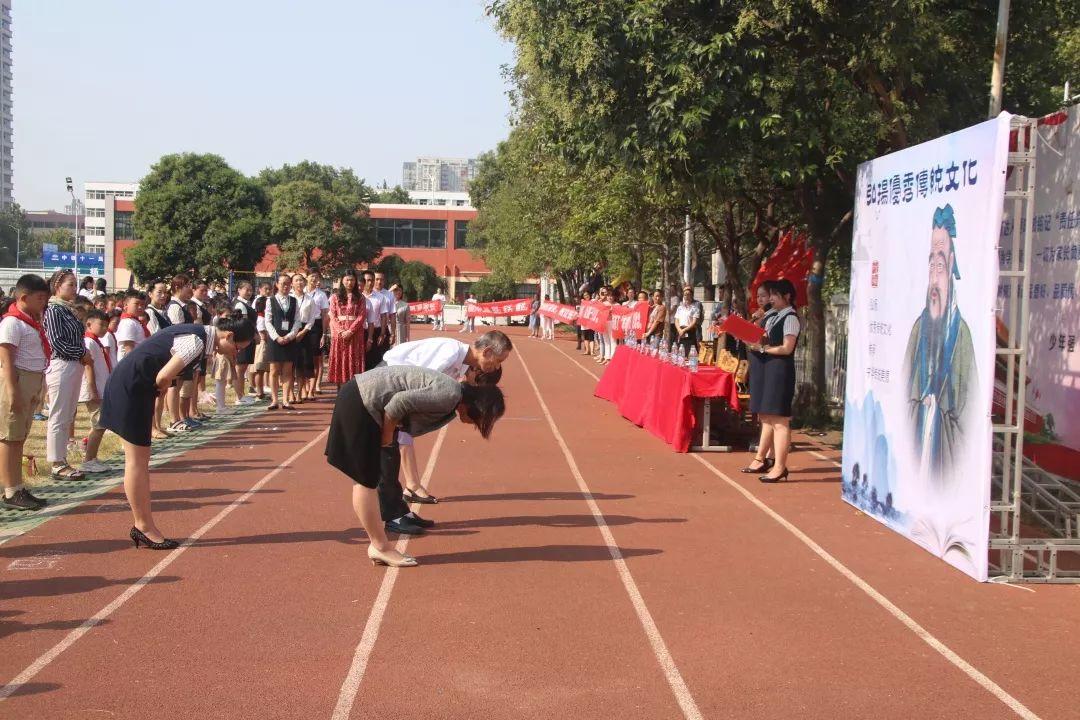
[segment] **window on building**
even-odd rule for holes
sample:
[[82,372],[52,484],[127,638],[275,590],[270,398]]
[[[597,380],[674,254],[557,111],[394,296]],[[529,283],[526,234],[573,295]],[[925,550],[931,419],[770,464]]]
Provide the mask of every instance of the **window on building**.
[[90,226],[85,228],[85,234],[88,236],[105,236],[105,227],[94,227]]
[[114,218],[114,239],[134,239],[133,220],[133,213],[120,211],[115,213]]
[[455,220],[454,235],[454,247],[459,249],[467,247],[466,241],[468,230],[469,221],[459,220]]
[[105,208],[87,208],[85,212],[85,217],[95,217],[104,218],[106,214]]
[[446,221],[440,220],[376,219],[376,234],[379,244],[384,247],[415,248],[446,248]]

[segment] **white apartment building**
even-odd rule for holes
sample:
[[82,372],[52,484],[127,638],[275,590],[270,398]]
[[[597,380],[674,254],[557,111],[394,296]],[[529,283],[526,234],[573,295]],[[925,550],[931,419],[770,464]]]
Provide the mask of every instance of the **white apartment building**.
[[8,209],[13,201],[13,142],[12,138],[13,126],[12,103],[12,31],[11,0],[0,0],[0,209]]
[[111,288],[127,282],[127,271],[116,272],[117,239],[133,239],[131,219],[133,214],[133,203],[139,187],[138,182],[112,182],[93,181],[85,183],[85,226],[84,253],[104,254],[104,274]]
[[433,191],[410,190],[408,194],[413,204],[421,205],[455,207],[470,209],[472,207],[469,192]]
[[477,163],[476,159],[429,157],[420,157],[414,162],[403,162],[403,188],[412,191],[427,191],[468,192],[469,184],[475,177],[477,170]]

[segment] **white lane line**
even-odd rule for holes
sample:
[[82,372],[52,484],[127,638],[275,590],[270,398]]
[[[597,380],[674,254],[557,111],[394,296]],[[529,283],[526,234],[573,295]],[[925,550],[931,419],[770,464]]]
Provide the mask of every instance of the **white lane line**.
[[[741,494],[768,516],[794,535],[812,551],[877,603],[917,636],[982,687],[996,697],[1019,716],[1028,720],[1040,720],[1038,716],[1015,698],[939,640],[881,593],[829,553],[797,527],[731,478],[697,454],[689,455]],[[560,349],[551,345],[559,352],[573,361],[587,373],[598,379],[594,374]],[[839,467],[839,463],[816,451],[809,451],[815,456]]]
[[1038,716],[938,639],[876,589],[824,549],[797,527],[724,473],[698,455],[691,456],[763,512],[791,533],[824,561],[867,595],[947,660],[966,674],[979,685],[996,697],[1019,716],[1028,720],[1038,720]]
[[[386,571],[354,654],[350,668],[343,682],[335,708],[332,715],[332,720],[348,720],[366,670],[371,655],[374,649],[382,622],[400,569],[395,567],[388,567]],[[448,428],[444,426],[438,434],[419,484],[426,487],[429,483]],[[395,547],[398,552],[404,552],[410,536],[406,535],[401,537]]]
[[124,592],[71,632],[7,684],[0,688],[0,703],[17,691],[20,687],[32,679],[72,645],[116,611],[176,560],[196,541],[211,530],[233,511],[323,438],[329,430],[323,430],[304,446],[257,482],[249,489],[202,526],[144,575],[129,586]]
[[522,355],[519,351],[517,356],[536,395],[542,411],[600,531],[620,577],[657,660],[686,719],[691,720],[701,720],[702,716],[687,685],[682,677],[638,588],[604,517],[580,471],[574,457],[560,432]]

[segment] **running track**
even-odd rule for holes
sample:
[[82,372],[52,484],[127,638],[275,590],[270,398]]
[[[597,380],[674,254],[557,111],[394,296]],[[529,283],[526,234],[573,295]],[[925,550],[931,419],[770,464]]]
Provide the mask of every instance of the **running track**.
[[107,493],[0,547],[0,718],[876,718],[1080,718],[1076,673],[1080,661],[1080,588],[976,584],[839,501],[834,452],[799,452],[792,461],[794,482],[769,487],[737,472],[746,455],[679,456],[591,395],[599,367],[575,354],[572,343],[543,344],[520,336],[503,378],[510,409],[489,443],[461,424],[417,441],[432,491],[447,501],[423,512],[440,523],[434,533],[406,544],[423,566],[399,571],[370,567],[349,501],[350,482],[325,465],[322,454],[331,401],[305,405],[301,413],[266,415],[153,472],[155,508],[169,534],[194,540],[174,553],[134,551],[125,537],[130,521],[119,489]]

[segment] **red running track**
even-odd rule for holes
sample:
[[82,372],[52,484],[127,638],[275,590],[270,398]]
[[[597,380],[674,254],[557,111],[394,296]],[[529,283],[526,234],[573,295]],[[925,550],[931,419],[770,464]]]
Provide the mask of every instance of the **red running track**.
[[131,550],[125,535],[130,522],[120,491],[112,491],[0,547],[0,669],[5,683],[0,718],[743,718],[1080,717],[1074,674],[1080,662],[1080,588],[1061,586],[1016,587],[976,584],[840,501],[834,454],[795,453],[792,483],[766,487],[737,472],[744,455],[679,456],[591,395],[600,367],[575,355],[572,343],[544,344],[519,335],[503,379],[510,409],[489,443],[461,424],[417,441],[421,467],[431,467],[430,489],[447,500],[422,512],[439,523],[434,533],[407,543],[423,565],[400,571],[370,567],[349,503],[350,482],[325,465],[321,449],[331,401],[307,405],[297,414],[269,414],[154,472],[155,509],[171,535],[199,537],[173,554]]

